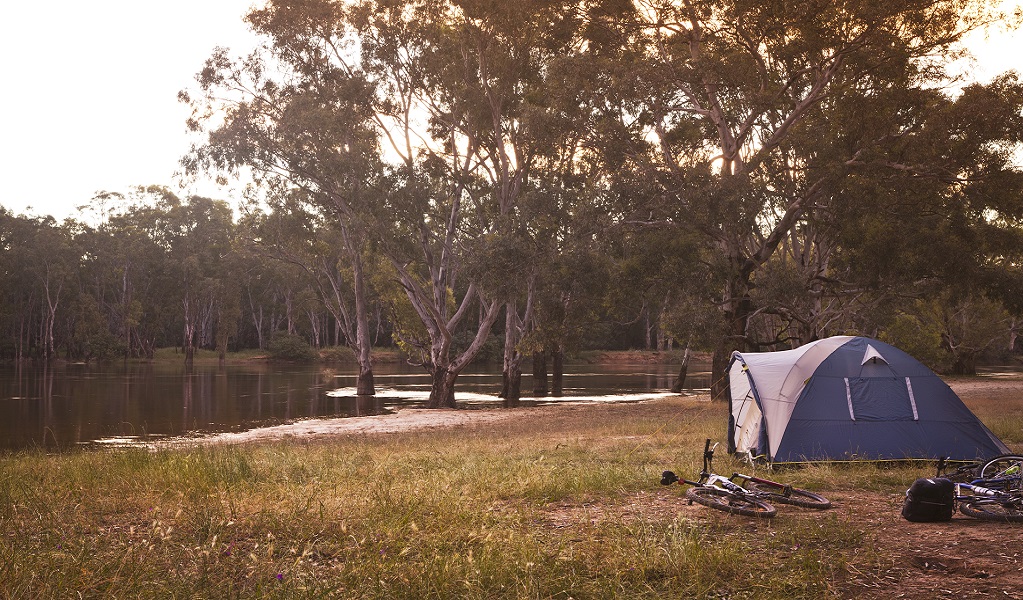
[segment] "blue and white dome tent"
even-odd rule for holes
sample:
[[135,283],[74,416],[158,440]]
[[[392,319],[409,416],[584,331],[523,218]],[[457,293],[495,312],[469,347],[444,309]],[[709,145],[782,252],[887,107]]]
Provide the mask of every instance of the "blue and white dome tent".
[[935,373],[906,353],[884,342],[862,337],[838,336],[815,341],[792,350],[760,353],[733,353],[727,372],[730,401],[728,441],[730,452],[751,453],[775,463],[815,461],[926,459],[976,460],[1010,451],[964,404],[960,398]]

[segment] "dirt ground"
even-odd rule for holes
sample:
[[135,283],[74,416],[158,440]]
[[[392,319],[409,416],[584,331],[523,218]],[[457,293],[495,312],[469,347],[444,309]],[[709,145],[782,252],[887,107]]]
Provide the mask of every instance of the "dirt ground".
[[[840,519],[851,519],[868,532],[859,545],[862,556],[854,556],[832,587],[842,599],[870,599],[1006,598],[1023,600],[1023,525],[983,522],[956,514],[949,523],[910,523],[901,517],[902,494],[848,492],[827,492]],[[524,415],[518,410],[439,410],[401,409],[396,414],[346,419],[319,419],[239,433],[223,434],[205,441],[229,443],[273,439],[304,439],[375,433],[395,433],[426,428],[468,426]],[[711,519],[740,528],[780,527],[789,519],[814,519],[814,512],[783,506],[769,525],[678,501],[678,494],[667,494],[660,490],[644,491],[614,506],[568,505],[551,507],[549,518],[552,527],[570,527],[582,521],[606,518],[627,519],[649,519],[653,517],[682,516],[696,522]],[[1023,378],[1015,376],[954,379],[948,383],[969,405],[970,399],[1020,398],[1023,393]],[[562,407],[525,408],[538,418]]]
[[[875,571],[857,573],[851,568],[851,579],[842,583],[843,597],[879,599],[899,598],[916,599],[951,598],[1004,598],[1023,599],[1023,524],[1008,524],[984,522],[957,514],[949,523],[912,523],[901,518],[900,511],[903,498],[899,495],[888,497],[857,492],[853,494],[833,494],[838,508],[859,521],[872,524],[873,542],[879,555],[889,557],[889,563]],[[1023,392],[1023,380],[1016,377],[986,377],[949,381],[950,385],[967,404],[973,399],[994,397],[1019,398]]]
[[[869,534],[861,543],[862,560],[852,559],[844,570],[846,575],[832,585],[840,598],[877,600],[900,599],[918,600],[980,598],[1023,599],[1023,524],[984,522],[956,513],[950,523],[913,523],[901,518],[902,493],[888,495],[864,491],[826,492],[839,518],[853,521]],[[746,528],[779,527],[788,519],[816,519],[815,512],[779,505],[778,514],[768,526],[722,513],[718,515],[698,505],[688,505],[674,496],[652,492],[633,499],[625,510],[625,519],[630,512],[662,511],[696,520],[714,519]],[[1023,378],[975,378],[949,381],[950,385],[964,401],[993,397],[1020,398],[1023,394]]]
[[[852,600],[1000,598],[1023,599],[1023,525],[984,522],[957,514],[947,523],[912,523],[900,518],[902,496],[857,492],[825,492],[834,505],[829,511],[839,520],[855,522],[857,527],[869,533],[860,542],[860,549],[848,559],[848,564],[838,569],[842,575],[830,584],[838,598]],[[680,494],[654,490],[634,495],[622,506],[611,507],[566,505],[552,508],[550,520],[553,527],[570,527],[584,518],[591,521],[607,518],[643,520],[677,518],[696,523],[714,522],[717,531],[734,529],[745,535],[769,535],[783,529],[788,521],[820,519],[819,512],[777,504],[779,514],[768,522],[723,513],[680,501]],[[785,553],[772,552],[771,560],[785,560]]]

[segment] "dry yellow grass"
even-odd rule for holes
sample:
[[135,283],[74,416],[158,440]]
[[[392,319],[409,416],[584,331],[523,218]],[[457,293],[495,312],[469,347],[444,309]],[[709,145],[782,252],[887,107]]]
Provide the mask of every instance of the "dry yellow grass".
[[[702,398],[678,398],[653,403],[549,407],[517,411],[513,418],[465,423],[450,428],[158,450],[111,450],[50,455],[34,452],[0,456],[0,598],[85,597],[605,598],[715,597],[720,598],[813,598],[871,596],[869,572],[893,578],[896,592],[912,573],[893,567],[907,551],[902,535],[886,542],[877,532],[905,525],[897,516],[899,494],[921,471],[920,465],[815,466],[778,475],[838,499],[839,507],[825,514],[784,508],[773,522],[758,522],[684,504],[681,487],[663,488],[657,484],[662,469],[696,474],[704,437],[723,438],[726,408]],[[1018,423],[1023,407],[1016,394],[964,394],[969,405],[985,419]],[[720,472],[732,465],[723,457]]]

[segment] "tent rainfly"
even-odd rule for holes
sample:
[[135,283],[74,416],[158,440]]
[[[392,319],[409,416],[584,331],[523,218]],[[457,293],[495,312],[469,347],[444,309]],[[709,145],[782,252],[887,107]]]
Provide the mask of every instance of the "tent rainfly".
[[1010,451],[964,404],[938,376],[914,358],[887,343],[863,337],[839,336],[814,341],[794,350],[760,353],[733,353],[727,372],[730,401],[728,440],[730,452],[750,453],[776,463],[824,460],[881,460],[950,458],[954,460],[976,460]]

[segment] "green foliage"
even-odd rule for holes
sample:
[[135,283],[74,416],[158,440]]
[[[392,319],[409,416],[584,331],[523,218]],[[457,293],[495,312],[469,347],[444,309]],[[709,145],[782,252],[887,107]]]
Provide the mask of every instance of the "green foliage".
[[911,354],[935,370],[957,374],[974,374],[978,360],[996,356],[1008,346],[1009,316],[1000,304],[986,298],[969,295],[955,297],[945,294],[925,300],[918,300],[905,306],[885,328],[881,337]]
[[[269,0],[247,16],[264,45],[244,60],[218,49],[199,73],[197,89],[180,95],[194,111],[187,126],[206,136],[184,162],[188,173],[254,174],[253,198],[239,224],[229,204],[203,197],[181,198],[159,185],[96,197],[80,222],[0,214],[0,356],[86,360],[121,354],[150,358],[160,345],[196,349],[263,348],[271,331],[284,328],[312,341],[369,348],[369,335],[392,339],[412,359],[441,365],[489,331],[500,303],[532,319],[505,332],[516,350],[629,347],[652,332],[703,347],[798,343],[844,331],[882,334],[934,365],[967,372],[999,343],[1005,314],[1023,315],[1023,177],[1016,160],[1023,137],[1023,83],[1012,73],[951,93],[937,57],[954,55],[961,34],[991,20],[991,6],[978,0],[895,3],[881,1],[694,3],[566,2],[338,2]],[[493,359],[499,346],[489,337],[480,358]]]
[[942,341],[941,332],[937,323],[925,319],[920,315],[900,311],[878,336],[881,340],[891,344],[903,350],[935,371],[940,372],[947,370],[949,363],[947,353],[942,350]]
[[357,360],[355,353],[352,349],[346,346],[333,346],[320,349],[319,356],[322,361],[328,363],[355,363]]
[[277,360],[308,363],[316,361],[319,357],[318,353],[311,347],[307,341],[300,336],[283,332],[276,332],[271,338],[268,344],[267,349],[272,359]]
[[[473,360],[474,363],[498,363],[502,360],[503,354],[503,340],[497,335],[491,333],[487,338],[480,350]],[[452,342],[452,348],[454,352],[459,353],[465,350],[472,342],[476,332],[468,331],[461,331],[455,337]]]

